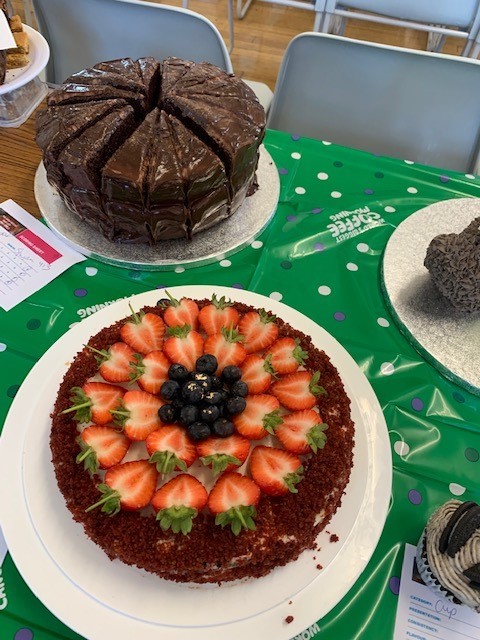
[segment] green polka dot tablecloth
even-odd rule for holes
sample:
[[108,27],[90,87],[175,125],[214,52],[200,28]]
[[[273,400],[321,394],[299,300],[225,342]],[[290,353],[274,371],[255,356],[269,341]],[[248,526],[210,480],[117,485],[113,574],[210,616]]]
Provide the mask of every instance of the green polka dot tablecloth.
[[[270,227],[247,248],[216,264],[186,270],[179,266],[172,272],[129,271],[89,260],[77,265],[8,313],[0,311],[0,361],[1,365],[0,410],[3,420],[21,383],[34,363],[67,329],[112,301],[151,289],[184,284],[215,284],[247,289],[278,299],[306,314],[333,335],[349,351],[371,383],[382,405],[390,436],[394,468],[391,504],[382,537],[364,573],[342,601],[324,618],[296,637],[324,640],[392,638],[404,543],[416,543],[429,515],[441,503],[455,495],[464,500],[479,500],[480,454],[480,399],[448,382],[412,348],[393,323],[380,290],[380,264],[386,242],[397,225],[415,211],[439,200],[480,196],[480,178],[373,155],[270,130],[265,143],[278,168],[282,182],[279,206]],[[54,618],[32,594],[17,571],[0,538],[0,640],[72,640],[80,637]]]

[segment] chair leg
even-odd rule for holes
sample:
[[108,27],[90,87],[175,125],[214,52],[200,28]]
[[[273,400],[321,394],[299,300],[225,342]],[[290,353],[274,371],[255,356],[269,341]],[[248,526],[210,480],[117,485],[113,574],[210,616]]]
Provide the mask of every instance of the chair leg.
[[229,47],[228,49],[229,53],[232,53],[234,45],[234,28],[233,5],[233,0],[227,0],[228,21],[229,27]]
[[471,49],[470,52],[469,57],[476,59],[477,59],[480,53],[480,41],[479,39]]
[[333,18],[331,26],[331,33],[336,35],[343,36],[345,31],[346,22],[346,18],[344,17],[337,16],[333,16]]
[[182,0],[182,6],[184,9],[188,9],[188,0]]
[[319,12],[315,11],[315,17],[313,29],[316,32],[320,32],[322,27],[323,12]]
[[429,32],[427,42],[427,51],[436,52],[440,52],[445,44],[446,36],[438,33]]
[[332,22],[333,14],[325,11],[323,21],[321,25],[321,31],[324,33],[329,33]]
[[252,2],[252,0],[248,0],[243,4],[242,5],[242,0],[237,0],[237,18],[239,19],[243,19],[248,11],[249,8]]

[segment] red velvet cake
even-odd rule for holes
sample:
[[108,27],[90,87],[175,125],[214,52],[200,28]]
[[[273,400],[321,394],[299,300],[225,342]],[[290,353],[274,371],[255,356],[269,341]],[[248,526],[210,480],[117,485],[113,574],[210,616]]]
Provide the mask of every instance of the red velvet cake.
[[314,547],[317,536],[339,507],[352,468],[354,428],[350,415],[350,403],[339,376],[326,354],[313,346],[310,338],[269,312],[214,297],[211,301],[167,298],[101,330],[75,358],[61,384],[52,416],[51,450],[58,485],[75,520],[82,523],[87,535],[112,558],[144,569],[166,579],[182,582],[217,582],[265,575],[276,567],[295,560],[301,552]]

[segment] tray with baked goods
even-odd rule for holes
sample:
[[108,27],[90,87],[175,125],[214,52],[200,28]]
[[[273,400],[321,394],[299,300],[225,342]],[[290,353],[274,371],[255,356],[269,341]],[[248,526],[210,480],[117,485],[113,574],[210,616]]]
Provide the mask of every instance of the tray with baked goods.
[[21,23],[17,15],[11,19],[11,28],[17,45],[16,49],[6,50],[0,57],[0,97],[19,89],[38,76],[48,63],[50,52],[48,43],[40,33],[27,25]]

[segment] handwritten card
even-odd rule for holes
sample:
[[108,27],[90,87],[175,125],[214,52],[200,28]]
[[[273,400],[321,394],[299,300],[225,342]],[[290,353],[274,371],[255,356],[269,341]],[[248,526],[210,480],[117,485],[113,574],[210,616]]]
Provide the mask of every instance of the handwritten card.
[[40,222],[11,200],[0,203],[0,307],[8,311],[50,282],[71,266],[87,258],[68,247]]
[[6,17],[4,13],[0,9],[0,50],[14,48],[17,46]]
[[417,569],[415,561],[416,547],[407,543],[402,569],[399,598],[395,626],[394,640],[480,640],[480,615],[467,606],[457,605],[431,591],[422,581]]

